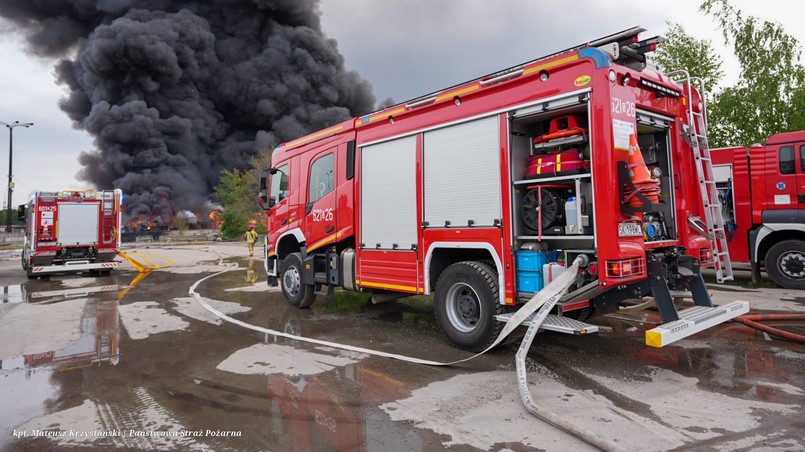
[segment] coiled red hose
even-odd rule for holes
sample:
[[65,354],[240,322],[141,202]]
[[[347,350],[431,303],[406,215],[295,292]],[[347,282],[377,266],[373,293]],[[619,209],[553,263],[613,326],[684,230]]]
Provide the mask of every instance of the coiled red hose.
[[796,320],[805,320],[805,314],[770,314],[760,315],[748,314],[737,317],[733,320],[761,331],[796,342],[805,343],[805,335],[796,334],[766,325],[758,322],[765,321]]

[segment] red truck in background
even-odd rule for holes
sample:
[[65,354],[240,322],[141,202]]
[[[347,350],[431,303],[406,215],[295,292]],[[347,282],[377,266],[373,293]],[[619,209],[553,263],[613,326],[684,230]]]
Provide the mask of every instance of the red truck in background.
[[794,289],[805,289],[805,131],[778,133],[770,137],[764,145],[743,146],[712,149],[711,155],[715,177],[722,198],[723,214],[728,233],[728,244],[730,256],[733,262],[751,263],[752,279],[756,285],[760,278],[760,270],[763,266],[770,279],[783,288]]
[[121,263],[115,260],[120,247],[120,231],[122,192],[116,189],[103,191],[85,190],[75,190],[56,192],[33,192],[28,204],[19,206],[19,216],[25,219],[25,237],[22,255],[22,267],[30,278],[55,273],[67,273],[88,272],[102,275],[110,272]]
[[[479,352],[492,343],[516,309],[542,289],[560,262],[584,261],[583,268],[542,328],[573,334],[586,334],[598,328],[582,321],[593,315],[617,311],[623,300],[653,296],[665,324],[646,333],[647,345],[660,347],[747,312],[745,301],[714,308],[701,276],[700,266],[714,266],[720,281],[729,262],[707,144],[705,106],[688,73],[662,74],[646,68],[645,57],[662,38],[638,39],[643,29],[637,27],[359,117],[277,146],[272,155],[272,166],[261,175],[259,201],[265,210],[267,230],[265,263],[269,286],[280,284],[288,303],[299,308],[311,306],[316,295],[332,295],[334,288],[376,294],[372,302],[432,293],[436,320],[449,341],[460,348]],[[677,312],[672,293],[690,291],[696,307]]]

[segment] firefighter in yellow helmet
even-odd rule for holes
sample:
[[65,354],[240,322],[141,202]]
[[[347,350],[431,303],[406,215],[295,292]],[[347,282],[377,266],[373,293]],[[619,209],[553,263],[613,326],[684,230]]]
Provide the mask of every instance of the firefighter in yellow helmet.
[[254,247],[256,242],[258,238],[258,233],[254,229],[254,224],[249,224],[248,228],[244,235],[245,240],[246,240],[249,252],[249,257],[253,256],[254,252]]

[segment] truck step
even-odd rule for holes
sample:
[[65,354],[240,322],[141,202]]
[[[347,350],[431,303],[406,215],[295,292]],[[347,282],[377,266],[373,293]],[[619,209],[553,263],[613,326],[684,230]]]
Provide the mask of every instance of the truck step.
[[[567,334],[580,335],[589,334],[598,332],[598,326],[579,321],[566,317],[549,314],[541,326],[540,330],[548,330]],[[498,321],[507,323],[514,313],[508,313],[495,316]],[[535,313],[526,318],[522,324],[524,326],[529,326],[536,315]]]
[[646,345],[659,348],[667,345],[747,313],[749,309],[749,303],[745,301],[735,301],[725,305],[712,307],[696,306],[679,311],[679,320],[667,323],[647,331],[645,335]]

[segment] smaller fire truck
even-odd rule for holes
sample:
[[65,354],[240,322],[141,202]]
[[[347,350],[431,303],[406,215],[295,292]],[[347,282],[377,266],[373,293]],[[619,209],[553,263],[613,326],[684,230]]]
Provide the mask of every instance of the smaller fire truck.
[[31,279],[46,274],[74,272],[88,272],[102,275],[107,274],[119,265],[120,261],[115,261],[120,245],[120,230],[122,193],[119,189],[102,191],[86,190],[82,191],[34,192],[28,204],[19,206],[19,213],[26,221],[26,232],[21,265]]
[[751,263],[753,282],[757,284],[760,279],[760,269],[763,264],[770,279],[780,286],[789,289],[805,289],[805,198],[805,131],[774,134],[762,145],[730,147],[711,150],[715,179],[722,197],[723,215],[728,235],[729,254],[734,262]]

